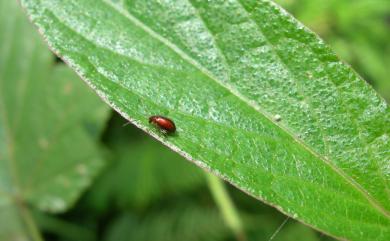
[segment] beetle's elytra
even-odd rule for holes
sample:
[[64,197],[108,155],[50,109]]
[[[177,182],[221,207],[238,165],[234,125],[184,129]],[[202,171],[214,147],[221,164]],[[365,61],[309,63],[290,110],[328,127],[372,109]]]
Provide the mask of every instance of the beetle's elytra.
[[151,123],[158,127],[163,133],[170,134],[174,133],[176,131],[176,127],[173,121],[170,119],[166,117],[158,115],[154,115],[154,116],[149,117],[149,123]]

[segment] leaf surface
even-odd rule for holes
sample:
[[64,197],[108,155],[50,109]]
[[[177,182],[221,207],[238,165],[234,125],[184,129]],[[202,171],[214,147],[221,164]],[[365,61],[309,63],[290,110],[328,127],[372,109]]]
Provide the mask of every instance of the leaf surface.
[[15,1],[1,0],[0,5],[0,217],[0,240],[15,240],[23,236],[23,226],[19,218],[25,219],[24,212],[31,206],[43,211],[58,212],[64,211],[73,204],[82,191],[88,186],[93,178],[103,165],[100,149],[96,142],[98,136],[101,131],[108,112],[106,107],[102,103],[79,79],[69,68],[62,64],[55,64],[54,57],[44,44]]
[[[390,110],[386,103],[347,65],[341,62],[333,52],[317,36],[272,2],[264,0],[198,1],[194,0],[168,1],[117,1],[111,0],[97,1],[23,0],[22,4],[45,37],[52,49],[83,77],[111,106],[136,125],[197,164],[217,174],[249,194],[273,205],[285,213],[316,228],[340,238],[355,240],[388,240],[390,236],[390,207],[389,196],[390,168]],[[148,117],[155,114],[167,116],[175,121],[178,132],[173,136],[164,136],[148,123]]]

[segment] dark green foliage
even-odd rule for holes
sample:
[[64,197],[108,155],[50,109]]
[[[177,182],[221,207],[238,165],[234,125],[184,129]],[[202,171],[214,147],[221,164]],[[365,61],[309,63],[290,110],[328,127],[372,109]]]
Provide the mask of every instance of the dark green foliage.
[[225,240],[230,234],[219,214],[215,209],[206,207],[197,207],[187,203],[185,207],[174,207],[170,209],[161,211],[157,211],[151,215],[140,218],[134,215],[126,214],[118,218],[118,220],[114,221],[108,232],[104,241],[129,241],[133,240],[142,241],[151,241],[155,240],[164,241],[179,241],[183,240],[190,241],[203,241],[212,240],[216,241]]

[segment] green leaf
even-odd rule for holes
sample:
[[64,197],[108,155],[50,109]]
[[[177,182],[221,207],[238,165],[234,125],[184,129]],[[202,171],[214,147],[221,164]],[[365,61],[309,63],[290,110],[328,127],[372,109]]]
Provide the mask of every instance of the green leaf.
[[[52,49],[75,69],[103,99],[130,121],[198,165],[217,174],[249,194],[275,206],[284,213],[336,237],[353,240],[388,240],[390,236],[389,167],[390,151],[390,108],[348,65],[341,62],[331,50],[317,36],[272,2],[264,0],[198,1],[117,1],[111,0],[97,1],[23,0],[22,4],[45,37]],[[156,114],[167,116],[175,121],[178,130],[175,136],[164,136],[148,122],[148,117]]]
[[[107,109],[102,103],[79,79],[72,71],[62,64],[55,65],[54,58],[32,27],[15,1],[1,0],[0,5],[0,210],[16,210],[13,214],[20,214],[24,220],[23,210],[28,210],[29,205],[44,211],[58,212],[63,211],[73,204],[82,191],[88,186],[95,175],[101,168],[103,164],[100,148],[96,143],[97,133],[101,132],[107,113]],[[0,225],[1,230],[5,225],[14,226],[3,220]],[[1,235],[7,235],[5,230]]]

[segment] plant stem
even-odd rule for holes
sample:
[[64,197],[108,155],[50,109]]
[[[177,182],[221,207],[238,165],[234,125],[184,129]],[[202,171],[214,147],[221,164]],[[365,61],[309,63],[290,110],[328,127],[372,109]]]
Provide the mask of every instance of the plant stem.
[[240,218],[237,210],[226,189],[225,185],[221,179],[209,173],[205,173],[208,181],[208,185],[215,201],[222,214],[223,218],[227,225],[233,232],[237,240],[242,241],[246,241],[245,231],[244,233],[242,222]]
[[26,206],[25,205],[25,204],[20,201],[17,201],[17,205],[20,212],[22,218],[26,227],[27,231],[29,235],[33,241],[44,241],[44,240],[32,217],[30,212]]

